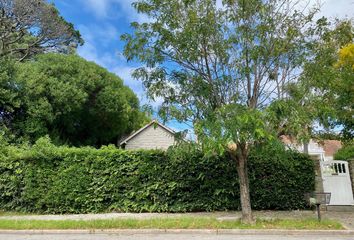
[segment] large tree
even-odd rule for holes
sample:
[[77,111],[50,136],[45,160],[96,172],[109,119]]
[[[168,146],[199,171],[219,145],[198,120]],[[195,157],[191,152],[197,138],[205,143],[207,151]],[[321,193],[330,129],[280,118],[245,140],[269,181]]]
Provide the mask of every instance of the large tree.
[[35,61],[30,61],[13,65],[6,71],[0,71],[0,77],[6,80],[0,82],[3,87],[0,91],[0,123],[16,136],[28,139],[32,142],[45,135],[49,135],[55,142],[76,145],[88,145],[99,146],[103,144],[115,143],[123,136],[140,127],[146,119],[145,115],[140,110],[138,99],[131,89],[124,85],[120,78],[95,64],[87,61],[75,55],[50,54],[36,56]]
[[11,118],[7,115],[14,111],[15,108],[19,106],[19,100],[17,97],[17,93],[12,89],[16,86],[12,85],[14,84],[13,80],[15,71],[14,63],[12,61],[8,61],[0,60],[0,114],[1,118],[0,120],[8,119]]
[[[287,95],[285,86],[294,81],[307,54],[308,42],[314,39],[310,36],[315,33],[312,19],[317,9],[309,9],[289,0],[225,0],[221,6],[216,0],[142,0],[132,4],[138,12],[146,14],[149,18],[149,23],[132,23],[133,33],[123,35],[122,39],[126,42],[124,53],[128,60],[138,60],[146,65],[135,71],[134,76],[143,81],[150,97],[162,97],[164,101],[161,108],[162,116],[168,116],[192,123],[199,141],[204,148],[228,153],[235,163],[239,178],[243,222],[253,222],[250,200],[250,193],[247,166],[250,148],[261,142],[277,136],[278,132],[285,128],[295,130],[301,129],[302,119],[291,122],[289,116],[279,119],[276,110],[282,111],[281,102]],[[275,123],[283,125],[279,130]]]
[[353,116],[354,98],[354,28],[351,20],[338,20],[333,24],[329,24],[326,19],[319,19],[321,36],[313,45],[311,49],[313,56],[304,66],[304,70],[301,75],[300,82],[291,89],[291,96],[298,101],[300,101],[305,105],[312,106],[312,110],[315,114],[316,120],[329,130],[334,129],[342,129],[342,137],[346,139],[352,139],[354,136],[354,120]]
[[83,43],[79,32],[74,29],[73,25],[62,18],[54,5],[45,0],[0,0],[0,58],[11,56],[21,61],[36,54],[46,52],[68,52],[75,48],[79,45]]

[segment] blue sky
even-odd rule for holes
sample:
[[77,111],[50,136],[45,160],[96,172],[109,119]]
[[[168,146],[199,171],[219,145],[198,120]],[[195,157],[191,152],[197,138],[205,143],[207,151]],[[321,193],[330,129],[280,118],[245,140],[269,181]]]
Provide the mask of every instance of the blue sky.
[[[131,76],[132,71],[142,64],[131,62],[127,62],[122,53],[124,44],[120,39],[120,35],[131,31],[130,23],[134,21],[141,22],[147,21],[146,16],[136,13],[131,5],[134,0],[54,0],[55,5],[59,10],[62,16],[68,21],[73,23],[76,29],[78,29],[85,41],[84,46],[78,48],[78,54],[89,61],[93,61],[119,76],[123,79],[125,84],[129,86],[138,96],[142,104],[148,103],[152,105],[156,111],[161,102],[161,98],[153,102],[147,98],[140,81],[135,80]],[[178,123],[177,121],[171,121],[166,124],[175,130],[180,131],[190,128],[187,125]]]
[[[131,6],[132,0],[54,0],[55,4],[65,19],[73,23],[80,32],[85,41],[85,45],[78,49],[78,54],[88,60],[95,62],[120,76],[125,82],[125,84],[132,88],[140,97],[144,96],[141,83],[131,78],[131,72],[140,65],[132,63],[127,63],[122,54],[124,44],[120,39],[121,34],[131,31],[130,26],[130,22],[135,21],[145,21],[144,17],[137,15]],[[141,99],[145,101],[146,99]]]
[[[161,101],[151,102],[146,97],[141,82],[132,79],[131,74],[134,69],[140,66],[140,63],[127,62],[122,53],[124,44],[120,39],[120,35],[131,31],[130,27],[130,23],[134,21],[143,22],[147,20],[146,16],[137,14],[131,5],[134,0],[53,0],[63,17],[68,21],[73,23],[76,29],[78,29],[85,41],[85,45],[78,49],[78,54],[89,61],[93,61],[121,77],[124,81],[137,95],[143,104],[148,102],[156,108]],[[354,17],[353,8],[354,10],[354,0],[328,0],[323,2],[321,14],[330,17]],[[178,130],[182,130],[188,127],[175,122],[171,122],[166,125]],[[318,0],[309,0],[314,3]]]

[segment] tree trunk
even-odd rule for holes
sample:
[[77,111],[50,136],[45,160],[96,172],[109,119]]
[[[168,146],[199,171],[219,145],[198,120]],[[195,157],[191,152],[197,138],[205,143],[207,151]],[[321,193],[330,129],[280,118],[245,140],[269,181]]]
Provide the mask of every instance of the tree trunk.
[[240,197],[242,213],[242,223],[251,224],[255,222],[253,218],[251,206],[250,195],[249,185],[248,170],[247,165],[248,155],[246,150],[244,149],[237,149],[237,152],[232,154],[234,156],[232,157],[236,162],[236,167],[239,179],[240,191]]
[[309,153],[309,141],[305,141],[303,144],[304,153],[307,154]]

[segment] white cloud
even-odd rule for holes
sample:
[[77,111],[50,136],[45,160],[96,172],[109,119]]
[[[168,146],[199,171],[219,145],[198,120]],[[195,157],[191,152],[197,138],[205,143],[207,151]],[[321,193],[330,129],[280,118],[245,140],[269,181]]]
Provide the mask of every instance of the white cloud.
[[129,21],[136,21],[140,23],[149,21],[149,19],[146,15],[137,13],[137,11],[133,8],[132,3],[136,1],[137,0],[116,0],[114,1],[118,2],[125,15]]
[[322,13],[327,16],[330,17],[330,16],[335,17],[343,18],[346,17],[353,18],[354,16],[354,1],[352,0],[327,0],[324,4]]
[[122,66],[118,66],[111,70],[114,73],[123,79],[125,84],[131,88],[134,89],[141,89],[140,93],[143,92],[142,87],[142,83],[139,81],[133,78],[132,75],[133,72],[136,68],[128,66],[124,66],[120,65]]
[[138,68],[122,65],[121,65],[112,69],[113,74],[114,73],[121,78],[124,82],[124,84],[131,88],[135,92],[139,99],[142,104],[149,104],[153,107],[154,111],[157,111],[159,106],[162,104],[164,99],[161,97],[156,98],[153,102],[151,99],[148,99],[145,90],[144,90],[142,82],[138,80],[133,78],[132,73]]
[[[323,0],[325,1],[321,1],[322,5],[321,11],[320,15],[330,18],[338,17],[339,18],[353,18],[354,16],[354,0]],[[314,3],[318,1],[312,0],[310,2]]]
[[[90,10],[96,17],[101,18],[109,18],[114,17],[112,18],[123,17],[130,21],[145,22],[149,20],[147,16],[142,14],[138,14],[134,8],[132,7],[132,3],[136,1],[137,0],[81,0],[88,10]],[[119,13],[117,7],[119,7],[120,11]]]
[[111,69],[112,67],[119,58],[114,56],[114,53],[110,52],[106,52],[98,51],[96,46],[100,45],[103,46],[108,46],[109,42],[116,39],[119,40],[119,34],[115,27],[109,24],[99,26],[95,25],[85,26],[79,24],[78,28],[85,42],[83,46],[78,48],[78,54],[87,60],[95,62],[100,65],[106,68]]
[[92,11],[98,17],[105,17],[107,16],[109,7],[108,7],[111,1],[109,0],[84,0],[82,1],[86,6],[86,7]]
[[[132,7],[132,3],[137,0],[81,0],[85,7],[92,12],[95,16],[99,18],[122,17],[129,21],[133,21],[144,22],[149,21],[148,17],[142,14],[138,14],[134,8]],[[323,15],[330,18],[337,17],[341,18],[346,17],[352,18],[354,15],[353,11],[354,7],[354,0],[325,0],[321,1],[317,0],[309,0],[311,6],[312,5],[321,2],[322,6],[320,15]],[[216,3],[218,8],[222,8],[222,0],[217,0]],[[304,4],[308,2],[308,0],[303,1]],[[120,11],[117,10],[118,6]]]
[[119,40],[120,35],[116,27],[113,25],[109,23],[101,23],[100,25],[96,24],[84,25],[79,25],[78,28],[84,39],[89,42],[94,41],[100,42],[101,44],[105,44],[110,41],[115,40]]

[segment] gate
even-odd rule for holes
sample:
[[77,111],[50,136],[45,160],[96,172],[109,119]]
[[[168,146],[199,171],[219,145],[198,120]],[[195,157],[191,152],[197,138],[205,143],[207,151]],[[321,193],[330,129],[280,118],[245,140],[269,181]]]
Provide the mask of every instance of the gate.
[[344,161],[321,161],[321,169],[323,182],[324,192],[331,192],[331,199],[329,205],[354,205],[353,195],[349,169],[348,166],[348,162]]

